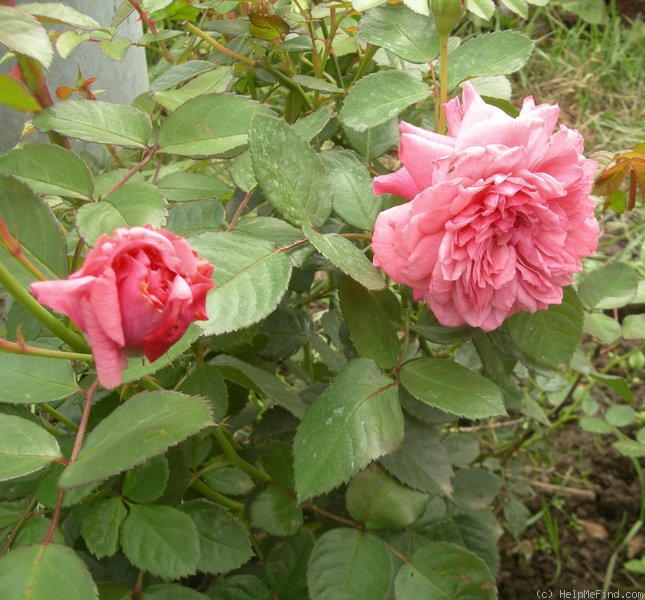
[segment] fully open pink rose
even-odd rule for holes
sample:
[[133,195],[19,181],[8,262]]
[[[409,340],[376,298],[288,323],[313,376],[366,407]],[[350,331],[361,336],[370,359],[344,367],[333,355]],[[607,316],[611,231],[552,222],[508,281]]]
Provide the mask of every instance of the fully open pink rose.
[[594,215],[595,202],[589,195],[596,163],[583,157],[583,140],[578,131],[561,126],[554,132],[559,113],[558,105],[536,105],[531,97],[526,98],[517,119],[485,103],[470,84],[464,84],[461,104],[456,97],[445,105],[449,135],[440,135],[402,122],[399,156],[404,167],[393,173],[374,178],[374,193],[392,193],[411,201],[382,212],[377,218],[373,238],[374,264],[383,268],[393,280],[412,287],[416,300],[423,298],[443,325],[456,326],[465,323],[490,331],[498,327],[507,317],[520,311],[537,311],[562,300],[562,287],[572,283],[572,274],[581,270],[580,258],[595,252],[599,227]]
[[121,383],[127,355],[144,354],[151,362],[164,354],[184,333],[192,321],[206,319],[205,306],[206,295],[213,285],[210,275],[215,268],[194,252],[185,239],[165,230],[154,230],[149,226],[116,229],[112,237],[102,235],[87,256],[81,269],[72,274],[68,279],[37,282],[31,285],[31,291],[40,302],[70,317],[88,336],[94,356],[99,380],[105,388],[114,388]]

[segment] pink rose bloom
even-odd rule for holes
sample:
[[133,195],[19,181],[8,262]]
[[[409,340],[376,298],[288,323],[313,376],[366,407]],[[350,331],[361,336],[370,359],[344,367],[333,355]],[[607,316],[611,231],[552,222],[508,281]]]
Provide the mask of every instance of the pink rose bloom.
[[583,157],[583,140],[578,131],[561,126],[554,132],[559,113],[558,105],[535,105],[532,97],[525,98],[519,117],[513,118],[497,108],[486,104],[470,84],[464,84],[461,104],[456,97],[444,106],[450,135],[440,135],[402,122],[399,156],[404,167],[393,173],[374,178],[374,193],[392,193],[411,201],[387,210],[378,215],[373,236],[374,265],[382,267],[393,280],[411,287],[417,300],[424,299],[439,321],[446,326],[470,325],[490,332],[510,316],[520,311],[536,312],[562,300],[562,287],[571,284],[573,273],[582,270],[581,259],[596,250],[599,228],[594,215],[595,201],[589,196],[596,163]]
[[207,319],[205,308],[206,295],[214,284],[210,277],[214,267],[194,252],[185,239],[165,230],[154,230],[149,225],[145,227],[119,228],[112,237],[101,235],[95,246],[88,254],[82,267],[67,279],[31,283],[31,292],[42,303],[66,315],[86,333],[92,347],[99,380],[105,388],[114,388],[121,384],[127,356],[144,354],[150,361],[154,361],[166,352],[183,334],[192,321]]

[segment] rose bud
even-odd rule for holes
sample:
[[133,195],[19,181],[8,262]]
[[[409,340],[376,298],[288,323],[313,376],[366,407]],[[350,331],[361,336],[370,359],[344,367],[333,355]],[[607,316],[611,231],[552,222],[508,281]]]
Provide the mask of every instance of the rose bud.
[[206,294],[214,284],[210,277],[215,267],[194,252],[185,239],[165,230],[153,230],[150,225],[143,227],[119,228],[112,236],[100,235],[94,248],[89,251],[82,267],[66,279],[36,282],[30,285],[31,293],[42,303],[66,315],[87,334],[93,352],[99,381],[106,388],[116,388],[122,381],[122,371],[127,365],[126,356],[144,355],[152,362],[164,354],[183,334],[194,320],[207,320],[205,309]]

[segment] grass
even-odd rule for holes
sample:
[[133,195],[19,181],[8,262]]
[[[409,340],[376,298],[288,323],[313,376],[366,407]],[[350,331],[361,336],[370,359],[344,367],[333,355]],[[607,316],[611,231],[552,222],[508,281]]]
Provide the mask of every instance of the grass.
[[614,152],[631,147],[640,142],[645,142],[645,103],[643,95],[645,85],[643,51],[645,44],[645,22],[642,15],[631,21],[625,19],[613,5],[609,10],[606,25],[591,25],[579,19],[572,21],[563,13],[551,8],[538,9],[526,25],[525,33],[536,40],[536,50],[527,67],[517,75],[514,88],[519,98],[532,94],[538,102],[556,102],[560,105],[562,122],[581,131],[585,139],[587,153],[603,150]]

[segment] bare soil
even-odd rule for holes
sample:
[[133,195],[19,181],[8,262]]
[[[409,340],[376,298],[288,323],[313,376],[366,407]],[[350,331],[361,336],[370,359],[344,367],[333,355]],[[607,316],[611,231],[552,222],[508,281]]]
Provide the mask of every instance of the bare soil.
[[[539,520],[523,532],[519,541],[507,535],[501,539],[501,567],[498,582],[500,599],[505,600],[537,598],[538,591],[552,591],[552,598],[561,598],[560,591],[601,590],[614,554],[639,515],[641,492],[635,469],[631,461],[610,446],[611,438],[585,432],[575,422],[556,434],[552,442],[560,458],[554,471],[560,475],[570,472],[575,474],[564,489],[552,484],[553,477],[535,481],[536,494],[526,505],[533,514],[540,511],[546,501],[558,524],[560,564],[558,575],[558,560],[543,520]],[[626,570],[623,565],[628,559],[641,557],[645,552],[645,526],[614,558],[614,567],[609,590],[613,592],[645,591],[645,577]],[[553,494],[557,494],[557,502],[553,502]]]

